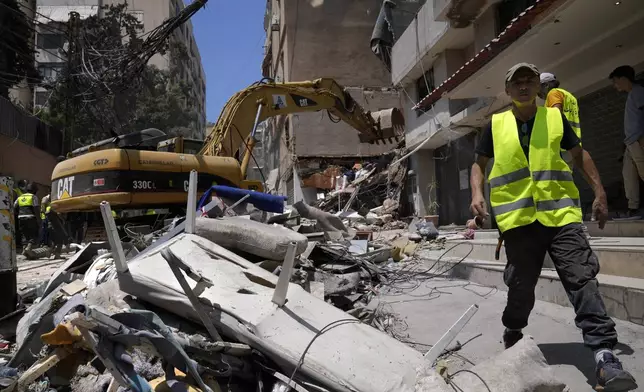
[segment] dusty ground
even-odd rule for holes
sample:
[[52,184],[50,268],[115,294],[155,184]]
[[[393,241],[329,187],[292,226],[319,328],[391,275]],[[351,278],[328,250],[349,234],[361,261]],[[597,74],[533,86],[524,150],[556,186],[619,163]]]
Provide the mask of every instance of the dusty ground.
[[[478,363],[502,351],[501,335],[503,330],[500,319],[506,298],[506,293],[494,287],[488,287],[465,281],[439,278],[423,278],[419,276],[410,281],[396,283],[377,298],[383,305],[382,310],[397,313],[397,321],[391,325],[398,336],[425,353],[462,314],[471,304],[478,304],[480,308],[456,339],[462,343],[478,335],[483,334],[466,344],[459,354],[462,358],[450,357],[450,371],[469,366],[466,362]],[[575,392],[591,391],[595,382],[594,363],[591,352],[583,346],[581,334],[574,325],[574,314],[573,309],[537,300],[526,333],[534,336],[546,359],[555,369],[555,374]],[[620,340],[616,353],[630,372],[644,385],[644,326],[615,319]],[[21,255],[18,261],[18,285],[19,289],[48,279],[66,259],[26,261]]]
[[18,291],[26,287],[40,282],[47,281],[53,274],[66,260],[69,255],[63,255],[63,258],[57,259],[49,259],[27,260],[21,254],[17,258],[18,270],[17,277]]
[[[380,296],[380,300],[391,310],[398,314],[402,322],[396,323],[396,331],[410,341],[433,345],[442,335],[472,304],[479,304],[479,310],[456,339],[462,343],[482,332],[481,336],[465,345],[460,354],[475,364],[503,350],[501,339],[503,329],[500,319],[506,300],[506,293],[495,288],[482,286],[465,281],[435,278],[407,283],[399,283],[394,291]],[[583,346],[581,334],[574,324],[574,314],[573,309],[537,300],[526,333],[534,337],[547,360],[555,369],[557,376],[569,386],[573,392],[591,391],[595,381],[594,368],[595,364],[590,351]],[[616,353],[630,372],[644,386],[644,326],[615,319],[620,340]],[[453,368],[467,367],[462,359],[454,358],[450,361]],[[428,346],[417,345],[418,349],[424,352],[429,350]]]

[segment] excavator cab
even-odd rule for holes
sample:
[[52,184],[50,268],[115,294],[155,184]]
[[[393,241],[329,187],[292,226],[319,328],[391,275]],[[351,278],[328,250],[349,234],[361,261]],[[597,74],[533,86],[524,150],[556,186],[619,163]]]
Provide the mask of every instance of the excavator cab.
[[158,143],[157,147],[157,151],[164,152],[169,152],[189,154],[197,154],[203,147],[204,142],[202,140],[192,139],[185,138],[180,136],[165,140]]

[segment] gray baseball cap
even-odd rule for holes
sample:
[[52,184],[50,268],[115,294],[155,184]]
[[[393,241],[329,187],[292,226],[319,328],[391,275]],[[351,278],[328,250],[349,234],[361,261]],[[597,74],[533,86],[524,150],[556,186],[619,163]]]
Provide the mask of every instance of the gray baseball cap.
[[557,80],[556,76],[552,73],[541,73],[540,78],[540,83],[545,83],[555,81]]
[[540,74],[537,67],[533,64],[523,62],[515,65],[509,69],[506,73],[505,81],[507,82],[511,81],[517,71],[518,71],[525,68],[531,71],[537,76],[541,75]]

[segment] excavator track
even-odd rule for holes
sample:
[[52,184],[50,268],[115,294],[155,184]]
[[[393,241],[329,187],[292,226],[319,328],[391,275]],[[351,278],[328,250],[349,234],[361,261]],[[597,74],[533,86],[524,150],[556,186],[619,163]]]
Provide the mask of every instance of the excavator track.
[[87,230],[83,239],[83,242],[87,243],[92,242],[103,242],[108,240],[107,233],[105,228],[102,224],[94,226],[93,225],[87,228]]

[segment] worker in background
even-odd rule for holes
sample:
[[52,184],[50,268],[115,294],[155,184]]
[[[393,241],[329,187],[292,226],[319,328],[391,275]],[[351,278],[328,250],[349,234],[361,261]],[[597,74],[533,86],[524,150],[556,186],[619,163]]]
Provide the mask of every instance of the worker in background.
[[[541,73],[540,78],[541,88],[539,93],[539,97],[545,100],[545,106],[549,108],[556,108],[563,113],[579,139],[582,140],[579,113],[579,108],[576,97],[574,95],[560,87],[560,83],[554,74],[550,73]],[[572,168],[573,160],[569,151],[562,150],[562,156],[568,165]]]
[[14,187],[14,191],[15,197],[16,199],[22,195],[26,190],[27,182],[24,180],[19,180]]
[[56,259],[61,258],[62,248],[63,246],[69,239],[62,220],[60,216],[51,208],[51,204],[46,208],[46,212],[47,229],[49,234],[48,236],[53,246],[52,257]]
[[[21,248],[22,246],[22,233],[19,222],[17,208],[14,212],[15,231],[16,247]],[[19,180],[14,187],[14,203],[26,190],[27,184],[25,180]]]
[[38,190],[36,185],[33,183],[28,183],[26,191],[14,202],[14,207],[18,212],[18,219],[21,230],[27,242],[27,244],[23,251],[23,254],[27,253],[31,250],[38,239],[39,233],[39,216],[40,212],[39,207],[39,202],[36,194]]
[[507,302],[502,318],[504,328],[503,341],[506,348],[511,347],[523,337],[522,329],[526,327],[535,302],[535,289],[547,251],[550,255],[576,313],[575,323],[582,331],[585,345],[594,351],[598,389],[614,391],[627,391],[637,388],[634,378],[624,369],[612,350],[617,342],[617,334],[614,321],[607,315],[606,308],[599,292],[596,276],[599,270],[599,264],[582,231],[582,215],[579,203],[579,192],[572,179],[572,172],[561,156],[560,148],[570,151],[576,165],[589,181],[595,195],[593,208],[602,230],[607,219],[607,205],[606,196],[597,170],[590,155],[581,148],[579,138],[563,114],[553,108],[537,107],[536,98],[540,88],[539,70],[533,64],[519,63],[506,71],[505,90],[512,100],[512,109],[492,116],[491,123],[484,130],[476,150],[477,156],[471,171],[472,211],[476,216],[484,219],[488,217],[484,193],[484,174],[489,161],[495,159],[489,176],[490,200],[493,214],[504,239],[507,259],[504,280],[508,287]]
[[49,244],[48,229],[48,225],[46,213],[48,209],[49,209],[51,205],[51,201],[50,194],[48,194],[41,199],[40,211],[41,227],[40,244],[47,245]]
[[615,68],[609,76],[616,90],[628,93],[624,116],[624,127],[625,137],[624,141],[626,148],[623,159],[623,178],[626,197],[628,201],[628,209],[627,218],[634,219],[640,219],[640,179],[644,180],[644,86],[635,82],[635,70],[630,66],[625,65]]

